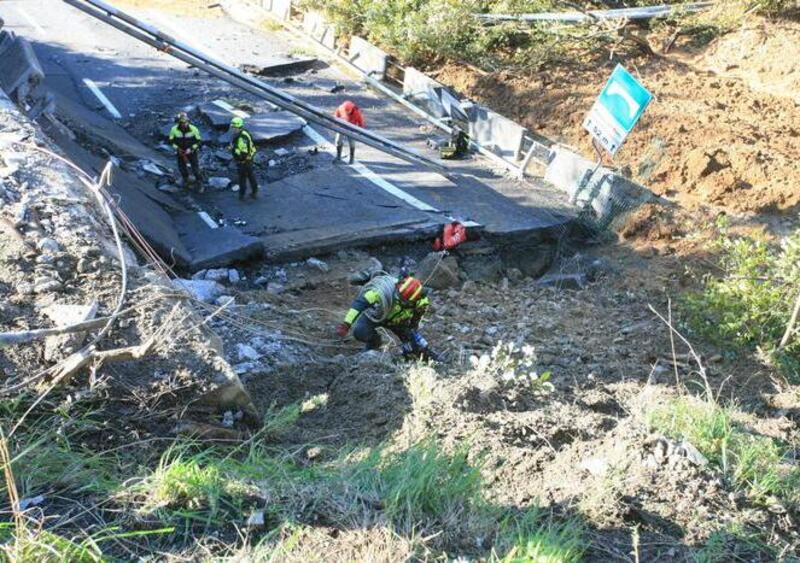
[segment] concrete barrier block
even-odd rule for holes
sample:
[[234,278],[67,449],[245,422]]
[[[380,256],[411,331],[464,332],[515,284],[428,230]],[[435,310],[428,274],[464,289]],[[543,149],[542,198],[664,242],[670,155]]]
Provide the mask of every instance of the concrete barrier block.
[[29,42],[23,38],[17,36],[11,44],[6,47],[0,57],[0,87],[13,99],[18,102],[23,101],[44,80],[44,74],[40,64]]
[[351,39],[349,51],[349,61],[358,68],[377,80],[381,80],[385,77],[388,58],[388,54],[382,50],[363,39],[354,35]]
[[327,22],[322,13],[317,11],[311,11],[303,12],[303,27],[306,33],[326,47],[333,49],[335,48],[335,28]]
[[521,157],[521,151],[526,130],[520,125],[503,116],[477,104],[474,104],[466,110],[469,117],[469,134],[472,139],[499,156],[509,161],[518,161]]
[[0,56],[1,58],[8,49],[9,49],[16,39],[16,34],[12,31],[0,31]]
[[[449,107],[445,107],[441,94],[446,88],[444,85],[434,80],[423,73],[412,67],[406,67],[404,76],[403,89],[403,96],[413,103],[421,107],[436,117],[441,118],[450,116]],[[449,97],[444,100],[449,102]]]
[[268,8],[275,16],[284,21],[289,20],[291,16],[292,0],[263,0],[265,4],[270,3]]

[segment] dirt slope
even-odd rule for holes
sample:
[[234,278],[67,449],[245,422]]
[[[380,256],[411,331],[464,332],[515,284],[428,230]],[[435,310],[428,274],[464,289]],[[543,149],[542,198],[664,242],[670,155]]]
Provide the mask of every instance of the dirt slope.
[[[768,23],[763,21],[717,39],[704,52],[677,51],[662,59],[623,61],[656,96],[616,159],[616,166],[629,168],[633,178],[659,193],[692,207],[708,204],[736,212],[790,211],[800,204],[800,192],[795,184],[800,176],[800,95],[797,90],[800,83],[800,23]],[[507,73],[478,74],[457,64],[442,68],[437,78],[547,137],[579,148],[585,155],[594,155],[582,122],[616,61],[599,68],[596,64],[561,66],[533,76],[517,76]]]

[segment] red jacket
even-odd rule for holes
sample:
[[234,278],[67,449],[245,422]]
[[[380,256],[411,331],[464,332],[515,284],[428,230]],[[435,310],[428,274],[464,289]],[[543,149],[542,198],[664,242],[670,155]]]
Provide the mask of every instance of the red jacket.
[[335,116],[359,127],[365,127],[363,115],[358,107],[353,102],[348,100],[343,103],[336,109]]

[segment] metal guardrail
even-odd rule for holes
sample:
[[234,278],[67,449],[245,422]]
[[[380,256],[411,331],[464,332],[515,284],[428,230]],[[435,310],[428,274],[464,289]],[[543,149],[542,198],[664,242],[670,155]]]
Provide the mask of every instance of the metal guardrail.
[[698,12],[709,8],[715,3],[709,1],[692,3],[633,8],[628,8],[605,10],[592,10],[584,12],[577,11],[557,13],[536,13],[515,15],[511,14],[475,14],[474,17],[487,23],[511,21],[524,22],[540,22],[545,21],[571,23],[581,23],[596,20],[627,19],[633,20],[638,19],[647,19],[659,17],[667,17],[677,14]]
[[62,0],[66,3],[171,56],[205,71],[225,81],[311,122],[336,132],[341,133],[376,149],[411,163],[422,165],[440,172],[445,172],[445,168],[438,163],[414,151],[404,147],[374,132],[357,127],[339,119],[278,89],[272,87],[246,74],[239,70],[200,52],[149,24],[141,21],[101,0]]

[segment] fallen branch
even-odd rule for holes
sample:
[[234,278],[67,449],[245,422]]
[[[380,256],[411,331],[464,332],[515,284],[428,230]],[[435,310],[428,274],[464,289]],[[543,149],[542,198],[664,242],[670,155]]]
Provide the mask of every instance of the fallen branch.
[[103,317],[66,326],[43,329],[38,329],[15,332],[4,332],[0,333],[0,348],[12,345],[24,344],[50,336],[82,332],[102,327],[112,318],[110,317]]
[[[698,367],[699,374],[703,380],[708,401],[713,402],[717,402],[709,381],[706,369],[701,359],[690,342],[675,328],[671,321],[667,319],[656,310],[652,305],[648,304],[648,308],[670,329],[671,333],[678,337],[688,348],[691,355]],[[670,310],[670,319],[671,317],[671,308]]]
[[91,347],[86,347],[68,357],[62,364],[52,380],[62,385],[68,383],[75,374],[83,368],[90,364],[100,367],[103,363],[137,360],[150,355],[156,347],[158,332],[140,345],[101,351],[96,350]]

